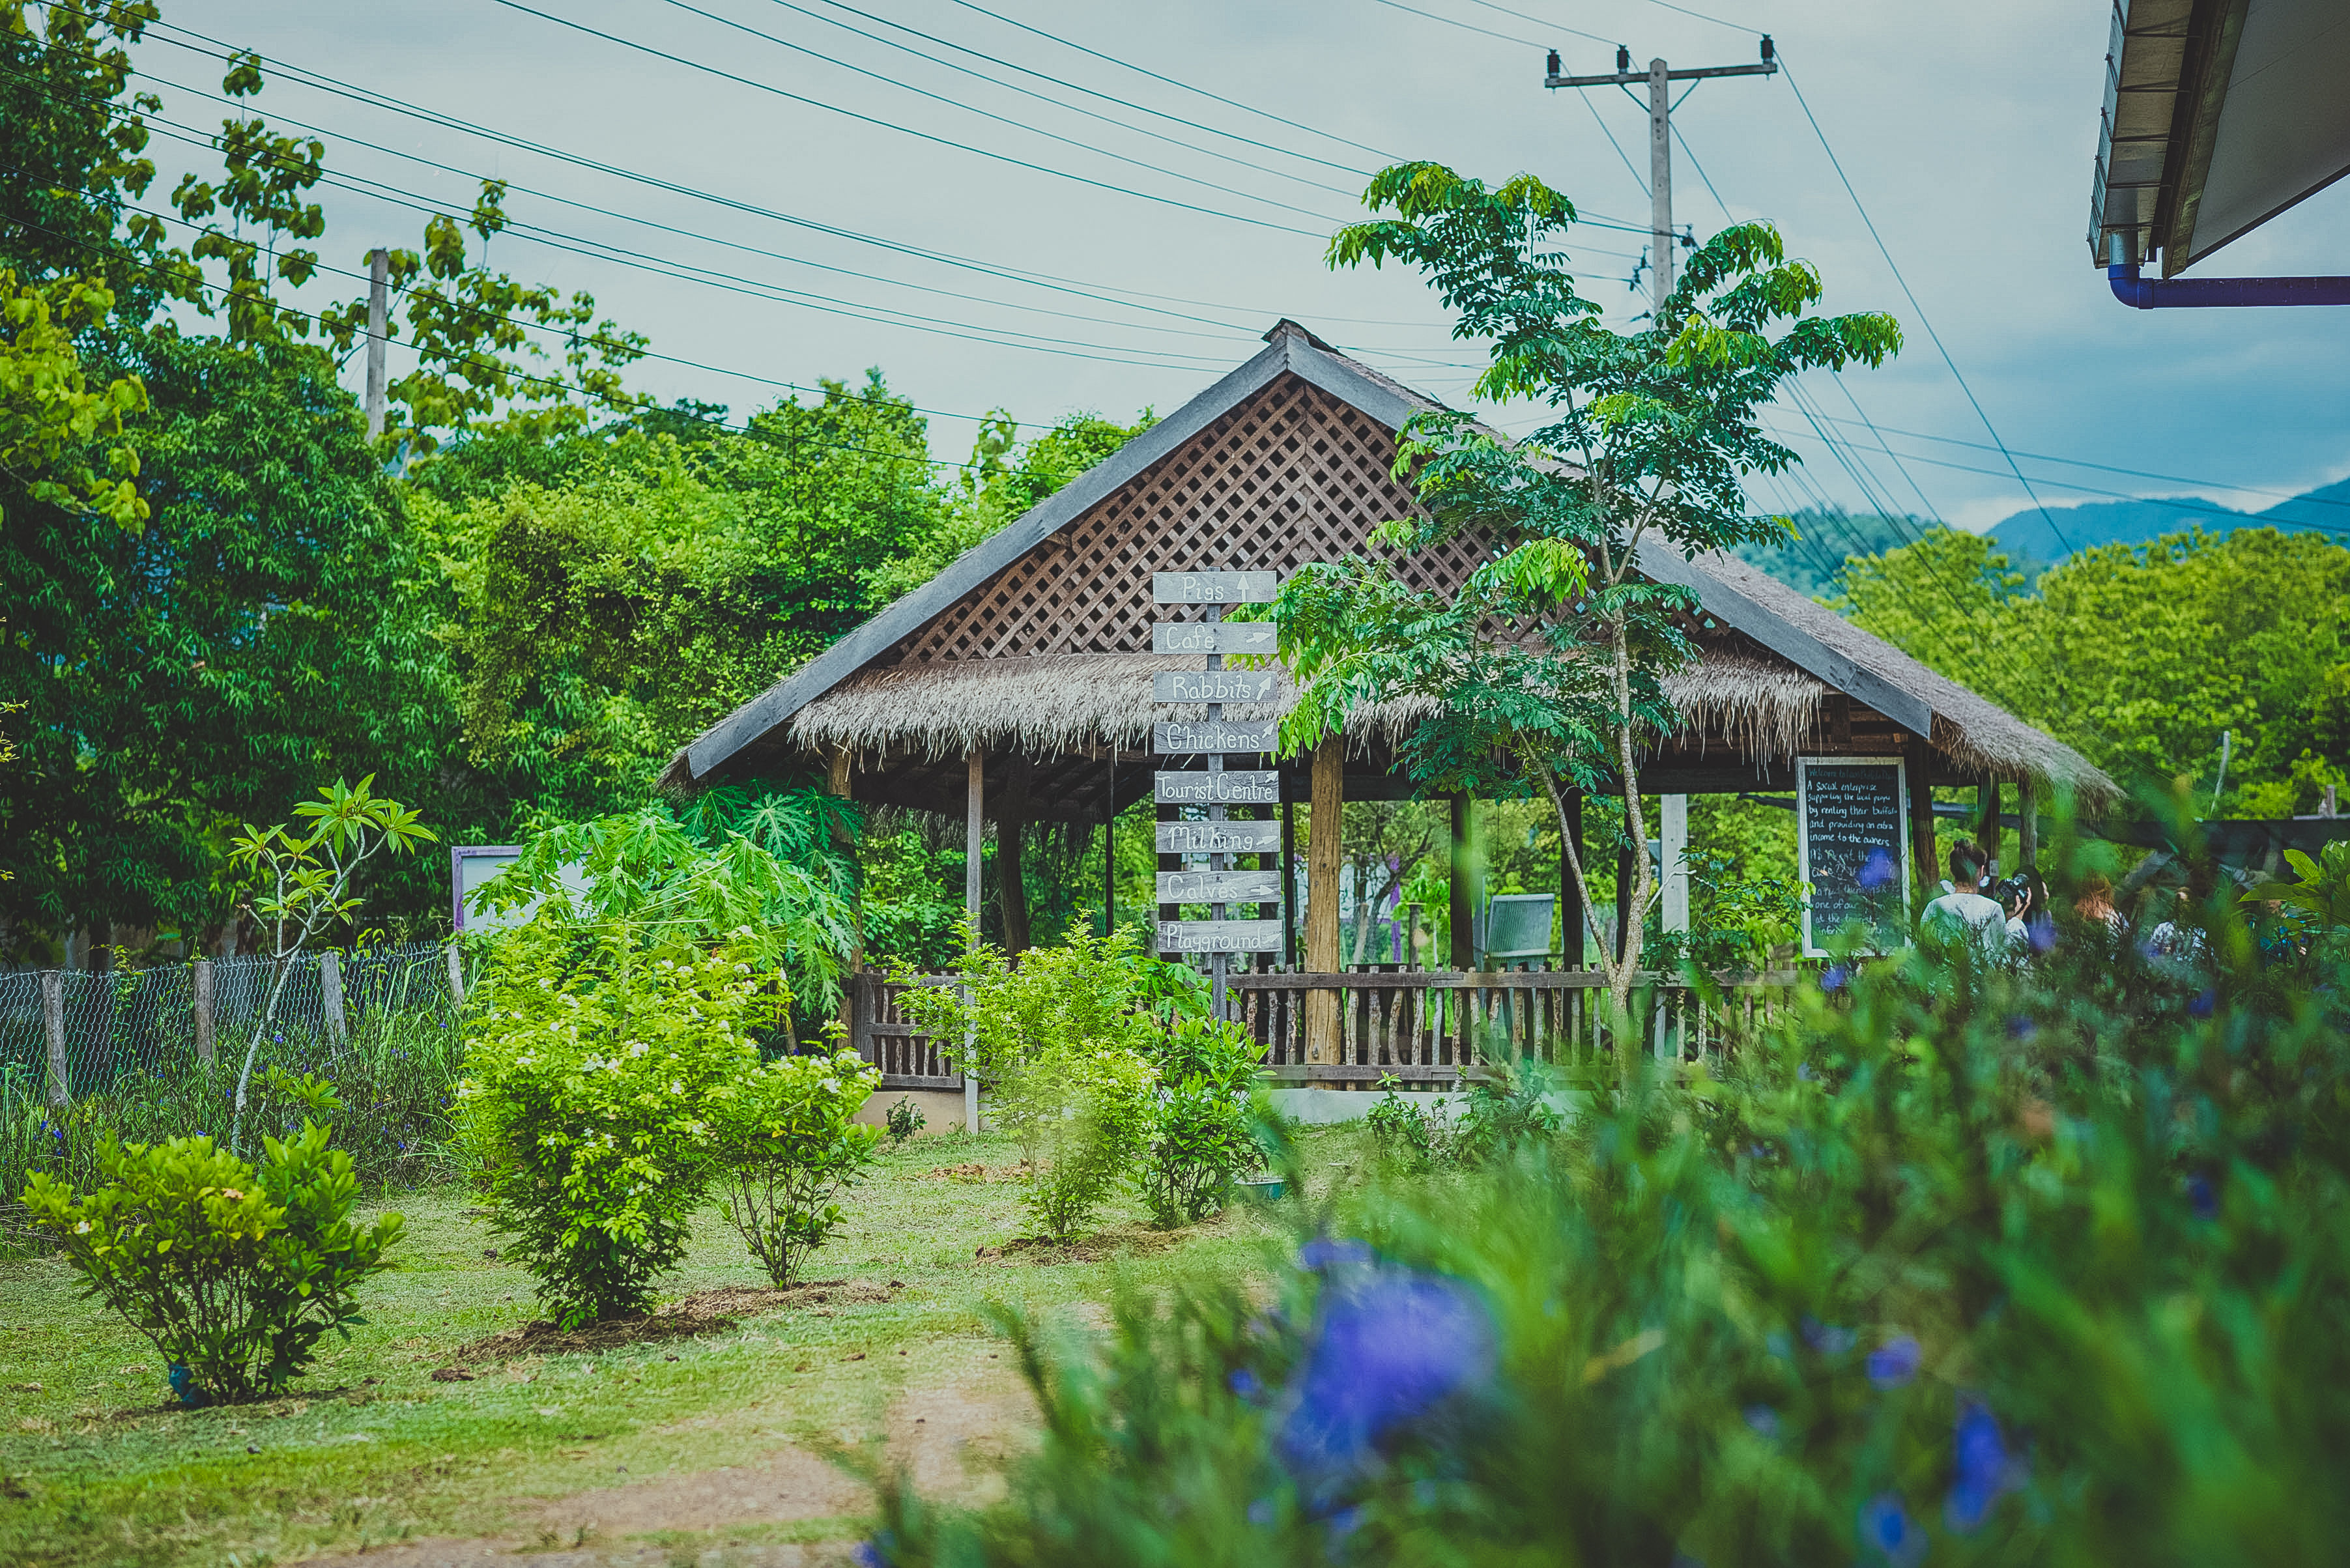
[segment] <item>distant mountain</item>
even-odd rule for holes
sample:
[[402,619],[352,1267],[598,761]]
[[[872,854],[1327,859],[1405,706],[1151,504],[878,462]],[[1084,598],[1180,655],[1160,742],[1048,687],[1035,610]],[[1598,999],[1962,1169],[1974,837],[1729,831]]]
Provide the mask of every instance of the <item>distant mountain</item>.
[[2136,545],[2199,526],[2208,532],[2223,533],[2242,526],[2271,526],[2285,530],[2315,529],[2350,535],[2350,480],[2316,489],[2259,513],[2240,512],[2198,497],[2155,498],[2102,502],[2017,512],[1989,531],[2006,555],[2025,569],[2055,564],[2074,551],[2116,544]]

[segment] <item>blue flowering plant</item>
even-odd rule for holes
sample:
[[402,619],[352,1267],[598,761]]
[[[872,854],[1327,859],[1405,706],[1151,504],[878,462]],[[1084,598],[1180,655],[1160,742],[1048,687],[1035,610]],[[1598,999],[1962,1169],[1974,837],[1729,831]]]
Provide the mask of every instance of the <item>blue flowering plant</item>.
[[2326,1560],[2350,1528],[2337,1456],[2350,1449],[2350,971],[2307,978],[2264,964],[2241,908],[2218,898],[2191,915],[2204,940],[2187,960],[2154,964],[2076,931],[2021,969],[1916,950],[1848,969],[1835,992],[1808,988],[1706,1063],[1628,1063],[1619,1089],[1510,1158],[1440,1173],[1386,1163],[1311,1193],[1278,1256],[1118,1300],[1106,1338],[1064,1339],[1007,1318],[1045,1423],[1000,1501],[961,1511],[884,1487],[888,1560],[896,1564],[1263,1563],[2179,1564]]

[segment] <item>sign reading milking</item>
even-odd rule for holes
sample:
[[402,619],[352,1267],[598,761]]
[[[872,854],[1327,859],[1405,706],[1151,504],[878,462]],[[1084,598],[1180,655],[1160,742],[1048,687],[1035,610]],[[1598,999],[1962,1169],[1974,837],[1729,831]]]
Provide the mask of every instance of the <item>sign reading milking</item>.
[[1155,723],[1153,729],[1155,753],[1164,755],[1211,753],[1270,753],[1278,744],[1279,720],[1268,720],[1252,722],[1191,721]]
[[1275,676],[1269,671],[1212,670],[1158,671],[1153,674],[1153,697],[1159,702],[1257,703],[1273,700]]
[[1157,950],[1162,952],[1242,953],[1277,951],[1283,948],[1282,922],[1277,919],[1230,919],[1219,921],[1158,921]]
[[1161,871],[1157,874],[1157,901],[1162,904],[1264,903],[1277,902],[1281,894],[1278,870],[1249,870]]
[[1277,629],[1271,622],[1223,622],[1189,621],[1155,623],[1152,629],[1152,652],[1159,654],[1210,654],[1270,656],[1277,652]]
[[1279,579],[1274,571],[1234,571],[1161,572],[1154,574],[1154,601],[1162,604],[1222,604],[1273,602],[1276,596]]
[[1163,771],[1155,774],[1154,801],[1160,805],[1277,805],[1280,799],[1278,773],[1274,770],[1244,770],[1222,772]]
[[1156,826],[1156,849],[1162,854],[1269,854],[1278,852],[1281,846],[1280,822],[1269,819],[1256,820],[1158,823]]

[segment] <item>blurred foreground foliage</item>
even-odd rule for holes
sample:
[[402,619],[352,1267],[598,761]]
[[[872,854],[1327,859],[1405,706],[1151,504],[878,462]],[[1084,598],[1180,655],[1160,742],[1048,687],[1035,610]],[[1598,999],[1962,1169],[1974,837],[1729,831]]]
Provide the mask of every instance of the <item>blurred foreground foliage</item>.
[[2350,1449],[2350,1193],[2343,932],[2298,927],[2221,898],[2193,914],[2200,937],[2163,955],[2098,922],[2064,928],[2055,949],[2016,967],[1921,951],[1836,967],[1720,1060],[1648,1074],[1582,1104],[1559,1130],[1509,1141],[1468,1170],[1394,1159],[1305,1209],[1271,1283],[1198,1283],[1171,1297],[1127,1294],[1106,1343],[1066,1340],[1006,1313],[1045,1426],[1001,1500],[972,1512],[934,1506],[898,1480],[867,1559],[897,1564],[1222,1563],[2193,1563],[2325,1560],[2350,1525],[2337,1456]]

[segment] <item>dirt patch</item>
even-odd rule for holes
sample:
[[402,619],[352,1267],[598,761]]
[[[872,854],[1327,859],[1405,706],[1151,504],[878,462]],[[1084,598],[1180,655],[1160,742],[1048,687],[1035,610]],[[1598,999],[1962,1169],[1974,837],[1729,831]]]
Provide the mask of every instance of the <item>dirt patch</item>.
[[1185,1232],[1122,1228],[1065,1240],[1039,1237],[1016,1238],[999,1246],[981,1246],[973,1254],[978,1260],[997,1260],[1008,1263],[1017,1258],[1038,1265],[1101,1261],[1123,1255],[1149,1255],[1180,1245],[1185,1239]]
[[577,1493],[546,1505],[537,1517],[539,1541],[552,1546],[601,1539],[613,1542],[660,1532],[707,1532],[737,1525],[862,1515],[871,1510],[871,1493],[864,1484],[837,1467],[802,1449],[786,1448],[757,1463],[680,1475]]
[[484,1337],[458,1349],[447,1372],[461,1372],[466,1363],[511,1359],[517,1356],[570,1354],[608,1350],[637,1344],[694,1336],[732,1327],[743,1318],[788,1308],[886,1303],[901,1285],[893,1281],[889,1287],[835,1279],[779,1289],[734,1287],[699,1293],[640,1316],[567,1331],[544,1319]]
[[1025,1180],[1030,1174],[1030,1168],[1024,1161],[1009,1166],[990,1168],[980,1162],[969,1162],[934,1168],[923,1174],[922,1179],[949,1179],[973,1184]]
[[[301,1568],[674,1568],[680,1555],[670,1547],[641,1544],[606,1547],[591,1540],[550,1549],[544,1545],[523,1547],[501,1541],[445,1538],[373,1547],[362,1552],[307,1560]],[[853,1542],[845,1542],[810,1545],[712,1542],[712,1546],[726,1568],[827,1568],[852,1563]],[[699,1551],[689,1561],[703,1559]]]

